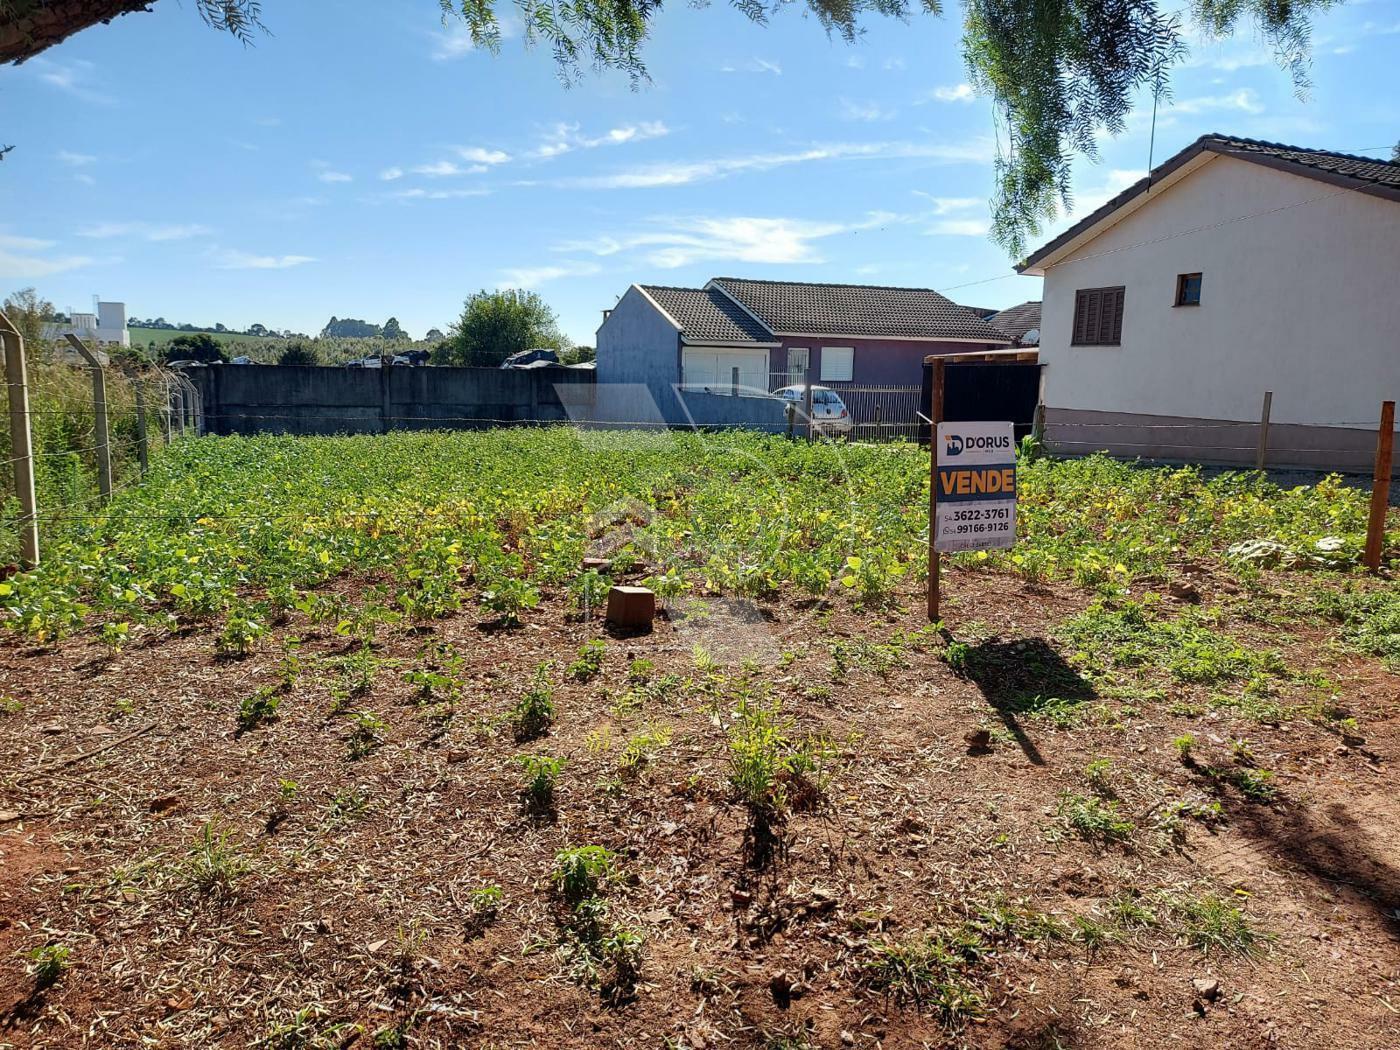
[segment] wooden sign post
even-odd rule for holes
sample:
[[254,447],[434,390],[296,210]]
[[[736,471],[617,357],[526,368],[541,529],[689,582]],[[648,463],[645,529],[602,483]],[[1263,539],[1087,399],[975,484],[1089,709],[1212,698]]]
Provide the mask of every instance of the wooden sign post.
[[928,418],[929,422],[929,452],[930,456],[929,499],[928,577],[927,614],[930,622],[937,622],[940,618],[941,556],[935,545],[937,510],[938,445],[937,436],[938,424],[942,421],[946,362],[936,358],[932,363],[932,377]]
[[1364,564],[1373,572],[1379,572],[1385,533],[1385,523],[1388,510],[1395,423],[1395,401],[1385,401],[1382,406],[1376,453],[1364,559]]

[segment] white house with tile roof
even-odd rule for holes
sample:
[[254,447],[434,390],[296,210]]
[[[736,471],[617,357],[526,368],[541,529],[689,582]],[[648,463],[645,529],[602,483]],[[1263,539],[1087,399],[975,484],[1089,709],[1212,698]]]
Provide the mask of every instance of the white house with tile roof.
[[1381,400],[1400,399],[1400,163],[1208,134],[1030,256],[1018,270],[1045,278],[1039,340],[1046,439],[1054,449],[1175,460],[1254,464],[1263,394],[1272,391],[1269,465],[1366,470],[1372,461]]

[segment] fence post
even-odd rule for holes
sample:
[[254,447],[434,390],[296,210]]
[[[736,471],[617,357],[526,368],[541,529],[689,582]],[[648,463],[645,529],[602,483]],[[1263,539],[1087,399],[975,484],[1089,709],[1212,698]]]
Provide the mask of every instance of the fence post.
[[100,359],[75,335],[68,333],[65,338],[83,357],[88,363],[92,377],[99,490],[104,501],[110,499],[112,490],[110,450],[110,438],[108,424],[105,373]]
[[1045,405],[1043,400],[1038,400],[1034,411],[1032,429],[1032,438],[1038,444],[1044,441],[1045,415]]
[[1272,391],[1266,391],[1263,396],[1256,462],[1256,470],[1264,471],[1266,462],[1270,422]]
[[945,362],[941,357],[933,360],[929,410],[930,430],[929,454],[930,458],[928,568],[929,579],[927,601],[927,613],[930,623],[937,622],[940,618],[941,582],[941,556],[935,545],[937,504],[938,463],[937,424],[942,421],[945,374]]
[[806,435],[809,442],[815,439],[815,428],[813,418],[813,405],[812,372],[809,356],[809,363],[805,371],[804,396],[803,405],[806,418]]
[[1371,571],[1379,571],[1385,531],[1385,522],[1388,510],[1395,421],[1395,401],[1385,401],[1382,405],[1380,424],[1378,432],[1364,562]]
[[137,446],[140,474],[143,479],[148,474],[149,457],[144,379],[138,375],[133,382],[135,399],[137,436]]
[[34,568],[39,564],[40,556],[37,526],[37,505],[34,481],[34,464],[26,368],[23,339],[4,313],[0,311],[0,341],[3,345],[8,398],[11,447],[16,493],[20,506],[18,521],[21,561],[25,568]]

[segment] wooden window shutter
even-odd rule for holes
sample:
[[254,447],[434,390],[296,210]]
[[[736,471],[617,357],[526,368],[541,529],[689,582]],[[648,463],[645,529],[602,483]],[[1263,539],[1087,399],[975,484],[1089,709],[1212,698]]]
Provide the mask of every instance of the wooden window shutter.
[[1125,288],[1118,287],[1077,290],[1072,334],[1072,345],[1120,345],[1121,339]]

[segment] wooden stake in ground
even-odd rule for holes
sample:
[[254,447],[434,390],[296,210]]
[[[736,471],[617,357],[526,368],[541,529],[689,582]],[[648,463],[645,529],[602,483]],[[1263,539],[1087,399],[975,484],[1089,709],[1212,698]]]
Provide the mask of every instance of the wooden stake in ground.
[[92,376],[95,423],[95,441],[100,495],[104,501],[110,499],[112,491],[112,483],[110,449],[110,437],[108,424],[105,373],[101,360],[84,342],[69,332],[65,338],[79,352],[89,365]]
[[1256,461],[1256,470],[1264,471],[1266,462],[1271,411],[1272,391],[1266,391],[1264,394],[1261,412]]
[[34,463],[23,339],[4,313],[0,311],[0,341],[3,345],[8,398],[12,461],[16,492],[20,507],[18,526],[22,564],[27,568],[37,567],[40,558],[37,524],[37,506],[33,468]]
[[942,421],[946,362],[941,359],[932,361],[932,377],[928,418],[930,430],[929,452],[930,458],[928,563],[929,582],[928,587],[927,614],[930,622],[936,622],[940,619],[941,579],[941,557],[935,546],[935,538],[937,503],[938,445],[937,440],[937,426]]
[[1395,401],[1384,401],[1382,408],[1377,443],[1364,563],[1372,571],[1379,571],[1384,539],[1386,514],[1388,510],[1395,423]]

